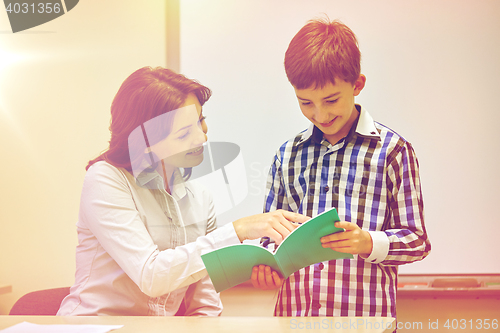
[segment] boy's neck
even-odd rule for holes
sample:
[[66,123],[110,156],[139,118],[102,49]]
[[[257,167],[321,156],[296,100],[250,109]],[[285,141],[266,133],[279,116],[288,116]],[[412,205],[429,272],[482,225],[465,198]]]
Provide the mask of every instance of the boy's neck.
[[332,145],[334,145],[348,135],[353,125],[356,121],[360,113],[359,112],[356,107],[356,105],[353,106],[353,111],[348,121],[339,132],[330,135],[326,134],[323,134],[323,137]]

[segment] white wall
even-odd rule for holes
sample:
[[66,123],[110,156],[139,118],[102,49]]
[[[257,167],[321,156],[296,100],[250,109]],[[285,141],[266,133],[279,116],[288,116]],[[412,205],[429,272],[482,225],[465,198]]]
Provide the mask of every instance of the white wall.
[[15,300],[29,291],[53,287],[70,286],[74,281],[75,264],[76,228],[80,192],[87,162],[106,148],[109,137],[110,104],[121,83],[133,71],[146,65],[165,66],[165,1],[106,0],[102,1],[80,1],[76,7],[62,17],[30,30],[12,34],[6,12],[0,7],[0,219],[0,285],[13,285],[13,292],[0,297],[0,314],[7,314]]
[[351,27],[358,37],[362,54],[362,71],[367,77],[367,85],[358,100],[376,119],[400,133],[414,145],[421,167],[427,229],[433,247],[431,255],[422,262],[402,267],[400,273],[500,273],[500,261],[494,257],[500,250],[498,239],[500,227],[496,204],[499,199],[500,177],[498,170],[500,145],[500,113],[496,99],[500,84],[500,2],[490,0],[472,1],[458,0],[380,1],[360,0],[353,1],[325,0],[301,1],[297,0],[251,1],[213,0],[182,0],[181,5],[181,71],[214,89],[214,96],[205,106],[210,140],[234,142],[241,146],[246,165],[250,192],[246,200],[236,209],[220,217],[223,224],[239,216],[257,213],[262,209],[265,177],[274,152],[280,144],[307,126],[307,121],[300,112],[282,65],[285,51],[292,37],[308,20],[326,13],[332,19],[339,19]]

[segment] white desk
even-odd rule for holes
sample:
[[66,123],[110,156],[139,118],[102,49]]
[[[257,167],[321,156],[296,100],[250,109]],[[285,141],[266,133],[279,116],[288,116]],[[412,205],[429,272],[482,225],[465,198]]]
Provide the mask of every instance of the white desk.
[[108,325],[124,325],[124,327],[111,332],[124,333],[142,333],[191,332],[196,333],[221,332],[240,333],[264,331],[271,332],[284,332],[339,331],[343,333],[382,332],[392,332],[394,328],[386,328],[391,325],[395,327],[394,318],[370,317],[338,317],[334,318],[316,317],[299,318],[295,317],[102,317],[66,317],[44,316],[0,316],[0,330],[25,321],[37,324],[85,324]]
[[10,293],[12,290],[12,286],[10,285],[0,285],[0,295],[3,294]]

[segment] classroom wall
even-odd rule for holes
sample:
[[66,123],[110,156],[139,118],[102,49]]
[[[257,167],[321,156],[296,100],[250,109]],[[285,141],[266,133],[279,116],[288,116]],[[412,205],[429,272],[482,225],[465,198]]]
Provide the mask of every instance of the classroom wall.
[[76,7],[60,18],[26,31],[12,34],[6,13],[0,4],[0,154],[1,158],[0,177],[0,285],[12,285],[14,291],[0,296],[0,314],[7,314],[15,300],[29,291],[71,285],[74,280],[75,265],[76,227],[80,192],[87,162],[106,148],[109,137],[110,104],[121,83],[133,71],[144,66],[165,66],[165,1],[106,0],[102,1],[80,1]]

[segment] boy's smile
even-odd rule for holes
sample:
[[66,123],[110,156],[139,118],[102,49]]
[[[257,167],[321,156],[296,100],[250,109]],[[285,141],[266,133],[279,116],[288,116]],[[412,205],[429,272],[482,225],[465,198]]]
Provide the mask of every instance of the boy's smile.
[[305,89],[295,89],[296,95],[298,99],[301,111],[311,122],[323,132],[325,138],[333,145],[339,141],[348,134],[351,127],[357,118],[358,114],[354,104],[354,97],[358,95],[363,88],[366,80],[365,75],[361,75],[354,84],[338,79],[335,80],[335,84],[329,83],[321,88],[312,87]]

